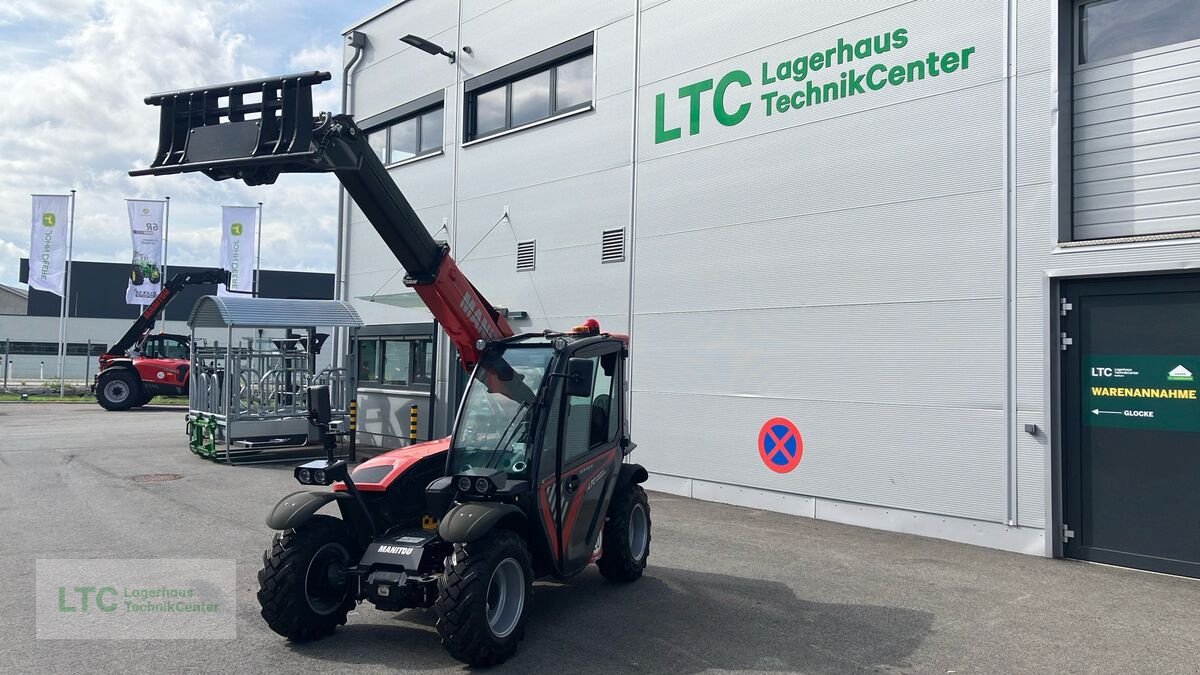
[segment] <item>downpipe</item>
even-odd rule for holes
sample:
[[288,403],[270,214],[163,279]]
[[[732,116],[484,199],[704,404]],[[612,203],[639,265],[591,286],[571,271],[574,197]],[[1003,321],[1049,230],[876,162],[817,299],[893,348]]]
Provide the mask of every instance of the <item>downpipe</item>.
[[[339,185],[338,194],[338,227],[336,245],[335,278],[335,299],[345,301],[346,297],[345,263],[344,259],[346,230],[349,225],[349,215],[346,208],[345,189]],[[352,87],[353,72],[361,59],[366,43],[366,34],[359,31],[351,31],[346,37],[347,45],[354,49],[354,54],[343,68],[341,108],[343,114],[351,114],[349,93]],[[342,366],[345,360],[343,354],[347,346],[342,344],[343,339],[348,341],[349,337],[344,328],[339,328],[334,330],[333,361],[334,367]]]

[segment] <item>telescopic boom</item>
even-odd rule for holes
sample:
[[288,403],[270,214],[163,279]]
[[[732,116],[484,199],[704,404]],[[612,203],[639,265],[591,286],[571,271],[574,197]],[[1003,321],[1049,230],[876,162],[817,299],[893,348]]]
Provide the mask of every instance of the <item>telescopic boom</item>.
[[184,287],[201,284],[229,284],[230,272],[223,270],[195,272],[182,272],[175,275],[164,285],[159,293],[145,309],[123,336],[106,351],[106,356],[124,356],[141,338],[145,334],[152,329],[165,307]]
[[491,341],[514,335],[504,318],[465,277],[449,254],[448,246],[434,240],[350,116],[325,113],[313,117],[311,86],[330,80],[328,72],[310,72],[150,95],[144,102],[160,107],[159,148],[150,168],[129,172],[132,176],[203,172],[214,180],[239,179],[250,185],[273,184],[281,173],[333,172],[407,273],[403,283],[413,288],[454,343],[465,368],[471,368],[478,360],[477,340]]

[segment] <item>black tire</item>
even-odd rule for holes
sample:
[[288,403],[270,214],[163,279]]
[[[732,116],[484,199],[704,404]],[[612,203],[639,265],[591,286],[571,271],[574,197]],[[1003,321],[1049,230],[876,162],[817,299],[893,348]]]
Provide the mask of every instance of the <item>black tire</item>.
[[153,400],[155,396],[151,394],[142,394],[135,403],[133,407],[142,407],[146,405]]
[[262,616],[272,630],[291,641],[300,642],[315,640],[331,634],[338,625],[345,625],[349,611],[355,607],[356,600],[343,574],[337,580],[338,572],[355,563],[358,557],[350,532],[342,519],[316,514],[298,528],[275,534],[271,547],[263,555],[263,567],[258,573],[260,588],[257,594]]
[[603,552],[597,563],[601,574],[610,581],[623,582],[634,582],[642,576],[650,551],[651,529],[650,509],[645,491],[640,485],[631,483],[616,492],[609,507],[603,532],[602,546]]
[[101,375],[98,380],[96,390],[97,401],[104,409],[112,411],[120,411],[133,407],[142,396],[140,383],[133,373],[124,369],[119,369],[107,372]]
[[138,286],[142,285],[144,281],[144,277],[142,273],[139,268],[134,268],[131,272],[131,281],[133,285]]
[[[532,598],[532,572],[531,559],[525,541],[515,532],[508,530],[496,530],[473,542],[455,545],[454,554],[446,561],[446,570],[439,582],[439,595],[435,605],[438,632],[443,646],[454,658],[473,666],[488,666],[502,663],[514,654],[524,636],[525,625]],[[520,584],[514,577],[519,570]]]

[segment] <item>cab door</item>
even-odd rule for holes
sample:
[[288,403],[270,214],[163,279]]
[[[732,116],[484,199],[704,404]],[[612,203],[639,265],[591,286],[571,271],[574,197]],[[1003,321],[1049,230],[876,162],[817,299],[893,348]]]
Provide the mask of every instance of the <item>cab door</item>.
[[546,426],[539,472],[539,498],[550,537],[550,546],[563,575],[579,572],[598,556],[601,543],[598,539],[602,529],[610,491],[621,458],[618,437],[623,360],[620,344],[602,344],[580,350],[571,357],[590,360],[593,365],[592,389],[589,396],[562,396],[563,387],[559,385]]

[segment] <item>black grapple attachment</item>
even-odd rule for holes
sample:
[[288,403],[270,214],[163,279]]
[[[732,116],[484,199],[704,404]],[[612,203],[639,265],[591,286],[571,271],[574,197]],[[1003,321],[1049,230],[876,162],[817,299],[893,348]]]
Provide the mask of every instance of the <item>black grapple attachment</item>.
[[311,87],[331,79],[329,72],[310,72],[154,94],[145,98],[145,103],[160,107],[160,128],[158,149],[150,168],[132,171],[131,175],[159,175],[200,171],[217,181],[235,177],[251,185],[273,184],[280,173],[329,171],[338,168],[328,164],[314,145],[314,129],[332,123],[329,114],[314,119]]

